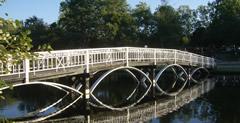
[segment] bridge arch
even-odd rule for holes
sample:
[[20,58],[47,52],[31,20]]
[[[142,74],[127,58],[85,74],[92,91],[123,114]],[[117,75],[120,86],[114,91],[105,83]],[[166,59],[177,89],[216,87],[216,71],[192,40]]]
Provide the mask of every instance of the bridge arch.
[[202,84],[201,83],[208,78],[209,74],[208,68],[207,70],[205,67],[199,67],[195,69],[190,73],[189,77],[191,81],[192,80],[194,83],[198,84]]
[[[181,65],[175,64],[169,64],[171,65],[164,66],[158,73],[155,78],[156,84],[156,89],[160,91],[162,93],[169,96],[175,96],[183,90],[185,86],[188,81],[188,75],[186,71]],[[172,70],[176,77],[176,79],[173,83],[172,87],[177,83],[178,79],[182,79],[180,80],[184,81],[183,84],[177,91],[173,92],[167,92],[167,90],[165,90],[159,86],[158,81],[163,75],[163,73],[167,70],[169,69]],[[181,72],[179,73],[178,74],[176,70],[175,70],[176,68],[180,69]],[[184,74],[185,78],[182,77]]]
[[[133,67],[125,66],[124,67],[120,67],[110,70],[105,73],[95,81],[93,85],[91,86],[90,90],[90,94],[91,96],[94,100],[95,101],[102,106],[109,109],[114,110],[122,110],[132,107],[138,103],[147,95],[150,90],[152,86],[152,82],[150,78],[149,78],[147,74],[146,74],[142,71],[137,68]],[[127,72],[130,76],[134,78],[135,81],[136,79],[137,85],[134,89],[133,89],[131,93],[126,99],[127,100],[129,100],[133,95],[136,91],[141,82],[136,76],[132,71],[131,73],[131,70],[135,71],[139,73],[145,77],[143,78],[146,78],[148,80],[149,84],[147,88],[141,97],[139,98],[133,103],[126,106],[120,107],[115,107],[104,103],[96,97],[93,93],[96,88],[101,82],[102,80],[112,73],[116,71],[118,71],[119,70],[123,70]],[[98,106],[97,105],[90,103],[94,106]]]
[[[67,109],[77,102],[78,100],[82,98],[83,94],[77,90],[68,86],[62,84],[50,82],[44,82],[34,81],[36,82],[26,83],[21,83],[13,85],[12,86],[13,88],[22,86],[37,85],[43,85],[52,87],[60,90],[65,92],[65,95],[61,98],[47,106],[39,110],[38,110],[28,113],[27,114],[26,118],[29,117],[30,117],[30,119],[28,121],[32,122],[36,122],[41,121],[46,119],[57,115],[58,114],[59,114]],[[60,109],[53,112],[48,115],[42,116],[40,116],[40,114],[44,114],[44,112],[60,103],[68,96],[69,96],[70,92],[73,92],[78,94],[79,96],[77,97],[69,103],[65,105],[61,108]],[[7,86],[2,88],[1,87],[0,91],[4,91],[4,90],[12,88],[9,86]],[[31,115],[34,118],[32,119],[31,119]],[[38,116],[39,114],[39,117],[34,117],[37,116]]]

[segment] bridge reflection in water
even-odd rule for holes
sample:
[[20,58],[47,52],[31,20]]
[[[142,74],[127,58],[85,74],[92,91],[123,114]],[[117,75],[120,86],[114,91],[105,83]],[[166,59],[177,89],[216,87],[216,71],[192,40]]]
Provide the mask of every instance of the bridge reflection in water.
[[99,122],[97,123],[106,122],[143,122],[150,121],[151,119],[159,117],[167,114],[171,112],[175,111],[184,105],[190,102],[199,97],[203,94],[208,92],[212,89],[214,88],[214,82],[212,81],[208,81],[201,85],[196,85],[191,88],[185,90],[181,92],[178,96],[170,97],[154,101],[150,103],[142,104],[139,106],[127,110],[123,112],[119,112],[115,113],[111,112],[102,114],[96,115],[91,118],[91,122]]
[[[177,110],[183,106],[184,105],[189,103],[199,97],[203,94],[207,93],[214,88],[215,84],[214,80],[212,80],[208,79],[208,80],[204,82],[204,84],[199,85],[195,85],[180,92],[178,96],[165,98],[154,100],[140,104],[131,108],[127,109],[123,111],[103,111],[96,113],[91,113],[88,122],[95,123],[113,123],[117,122],[121,123],[128,122],[132,123],[133,122],[148,122],[150,121],[155,122],[152,120],[159,120],[155,118],[164,116],[171,112],[173,112]],[[207,102],[201,101],[197,101],[195,102],[190,104],[192,108],[190,110],[196,113],[199,113],[199,115],[209,115],[205,113],[212,113],[210,108],[203,105],[208,105]],[[86,118],[79,116],[81,117],[73,117],[65,118],[54,120],[49,120],[45,122],[67,122],[75,123],[86,122]],[[216,120],[216,117],[211,115],[207,121],[211,122]],[[181,115],[179,115],[179,119],[182,119]],[[184,106],[183,108],[180,110],[184,110]],[[201,106],[203,107],[198,107]]]

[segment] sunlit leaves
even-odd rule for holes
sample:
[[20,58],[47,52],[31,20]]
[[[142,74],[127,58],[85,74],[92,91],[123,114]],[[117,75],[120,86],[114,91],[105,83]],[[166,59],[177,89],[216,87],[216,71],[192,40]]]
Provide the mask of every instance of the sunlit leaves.
[[188,44],[189,42],[189,40],[187,36],[183,36],[181,39],[181,43],[184,44]]
[[53,50],[53,49],[50,44],[42,44],[44,45],[39,45],[38,48],[39,51],[42,51],[40,50],[44,51],[48,51],[48,52]]
[[[9,68],[10,66],[19,62],[27,58],[33,58],[34,54],[30,53],[30,51],[32,47],[31,41],[32,41],[28,36],[30,33],[30,31],[23,29],[21,24],[20,21],[16,20],[15,21],[11,20],[6,20],[2,18],[0,18],[0,63],[4,65],[2,67],[7,74],[9,72]],[[1,80],[0,81],[0,88],[6,86],[8,86],[13,87],[8,84],[6,84],[5,81]],[[1,95],[0,93],[0,98],[2,99],[6,99]]]
[[23,29],[20,21],[16,20],[6,20],[2,18],[0,18],[0,62],[4,64],[5,70],[10,64],[14,64],[26,58],[32,58],[32,54],[29,52],[32,46],[31,41],[31,40],[28,36],[30,33],[30,31]]

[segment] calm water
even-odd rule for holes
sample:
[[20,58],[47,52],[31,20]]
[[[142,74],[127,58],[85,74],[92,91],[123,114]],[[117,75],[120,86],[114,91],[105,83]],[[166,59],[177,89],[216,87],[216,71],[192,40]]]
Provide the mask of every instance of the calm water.
[[153,119],[148,122],[153,123],[204,123],[240,123],[240,88],[238,87],[217,87],[209,93],[186,105],[179,110],[163,117]]
[[[184,106],[177,111],[174,112],[162,117],[154,118],[147,123],[240,123],[240,87],[216,87],[215,89],[192,102]],[[32,86],[25,87],[12,90],[6,90],[7,93],[4,95],[7,97],[5,101],[0,101],[0,116],[10,118],[16,117],[18,119],[22,117],[31,119],[32,118],[46,116],[55,112],[67,105],[69,100],[76,98],[74,95],[69,95],[59,89],[55,88],[55,92],[53,87],[49,87],[42,85],[34,85]],[[107,81],[103,83],[101,83],[94,93],[97,97],[102,99],[102,101],[110,105],[121,106],[127,103],[123,99],[128,97],[128,96],[133,90],[125,87],[135,88],[137,83],[133,82],[133,78],[129,80],[131,80],[131,84],[127,81],[122,80],[118,78],[112,78],[117,80],[115,83]],[[78,106],[71,107],[71,111],[67,110],[64,112],[65,116],[78,115],[82,113],[78,110]],[[63,103],[58,103],[45,111],[42,111],[42,113],[36,113],[36,110],[42,110],[54,103],[58,102],[59,98],[63,98]],[[130,102],[135,99],[139,98],[139,95],[134,95]],[[146,88],[140,85],[140,90],[145,89]],[[139,92],[141,97],[144,92]],[[121,85],[117,81],[121,81]],[[50,100],[45,100],[47,98]]]

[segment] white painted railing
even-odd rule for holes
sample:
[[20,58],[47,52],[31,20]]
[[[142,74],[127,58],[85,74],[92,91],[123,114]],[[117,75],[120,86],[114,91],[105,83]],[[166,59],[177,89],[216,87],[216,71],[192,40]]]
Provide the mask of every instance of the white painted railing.
[[62,50],[47,52],[35,52],[39,56],[33,60],[27,61],[29,60],[22,61],[21,63],[14,65],[9,64],[7,65],[0,63],[0,76],[16,75],[29,74],[25,72],[31,72],[33,73],[41,71],[52,70],[56,70],[68,68],[73,67],[81,67],[85,68],[88,73],[89,67],[93,66],[97,64],[113,64],[119,62],[124,62],[127,66],[131,62],[150,62],[156,64],[163,62],[171,62],[179,64],[186,63],[193,66],[203,66],[209,68],[214,67],[215,63],[214,59],[207,57],[183,51],[171,49],[164,49],[148,48],[126,47],[118,47],[116,48],[102,48],[86,49],[66,50]]

